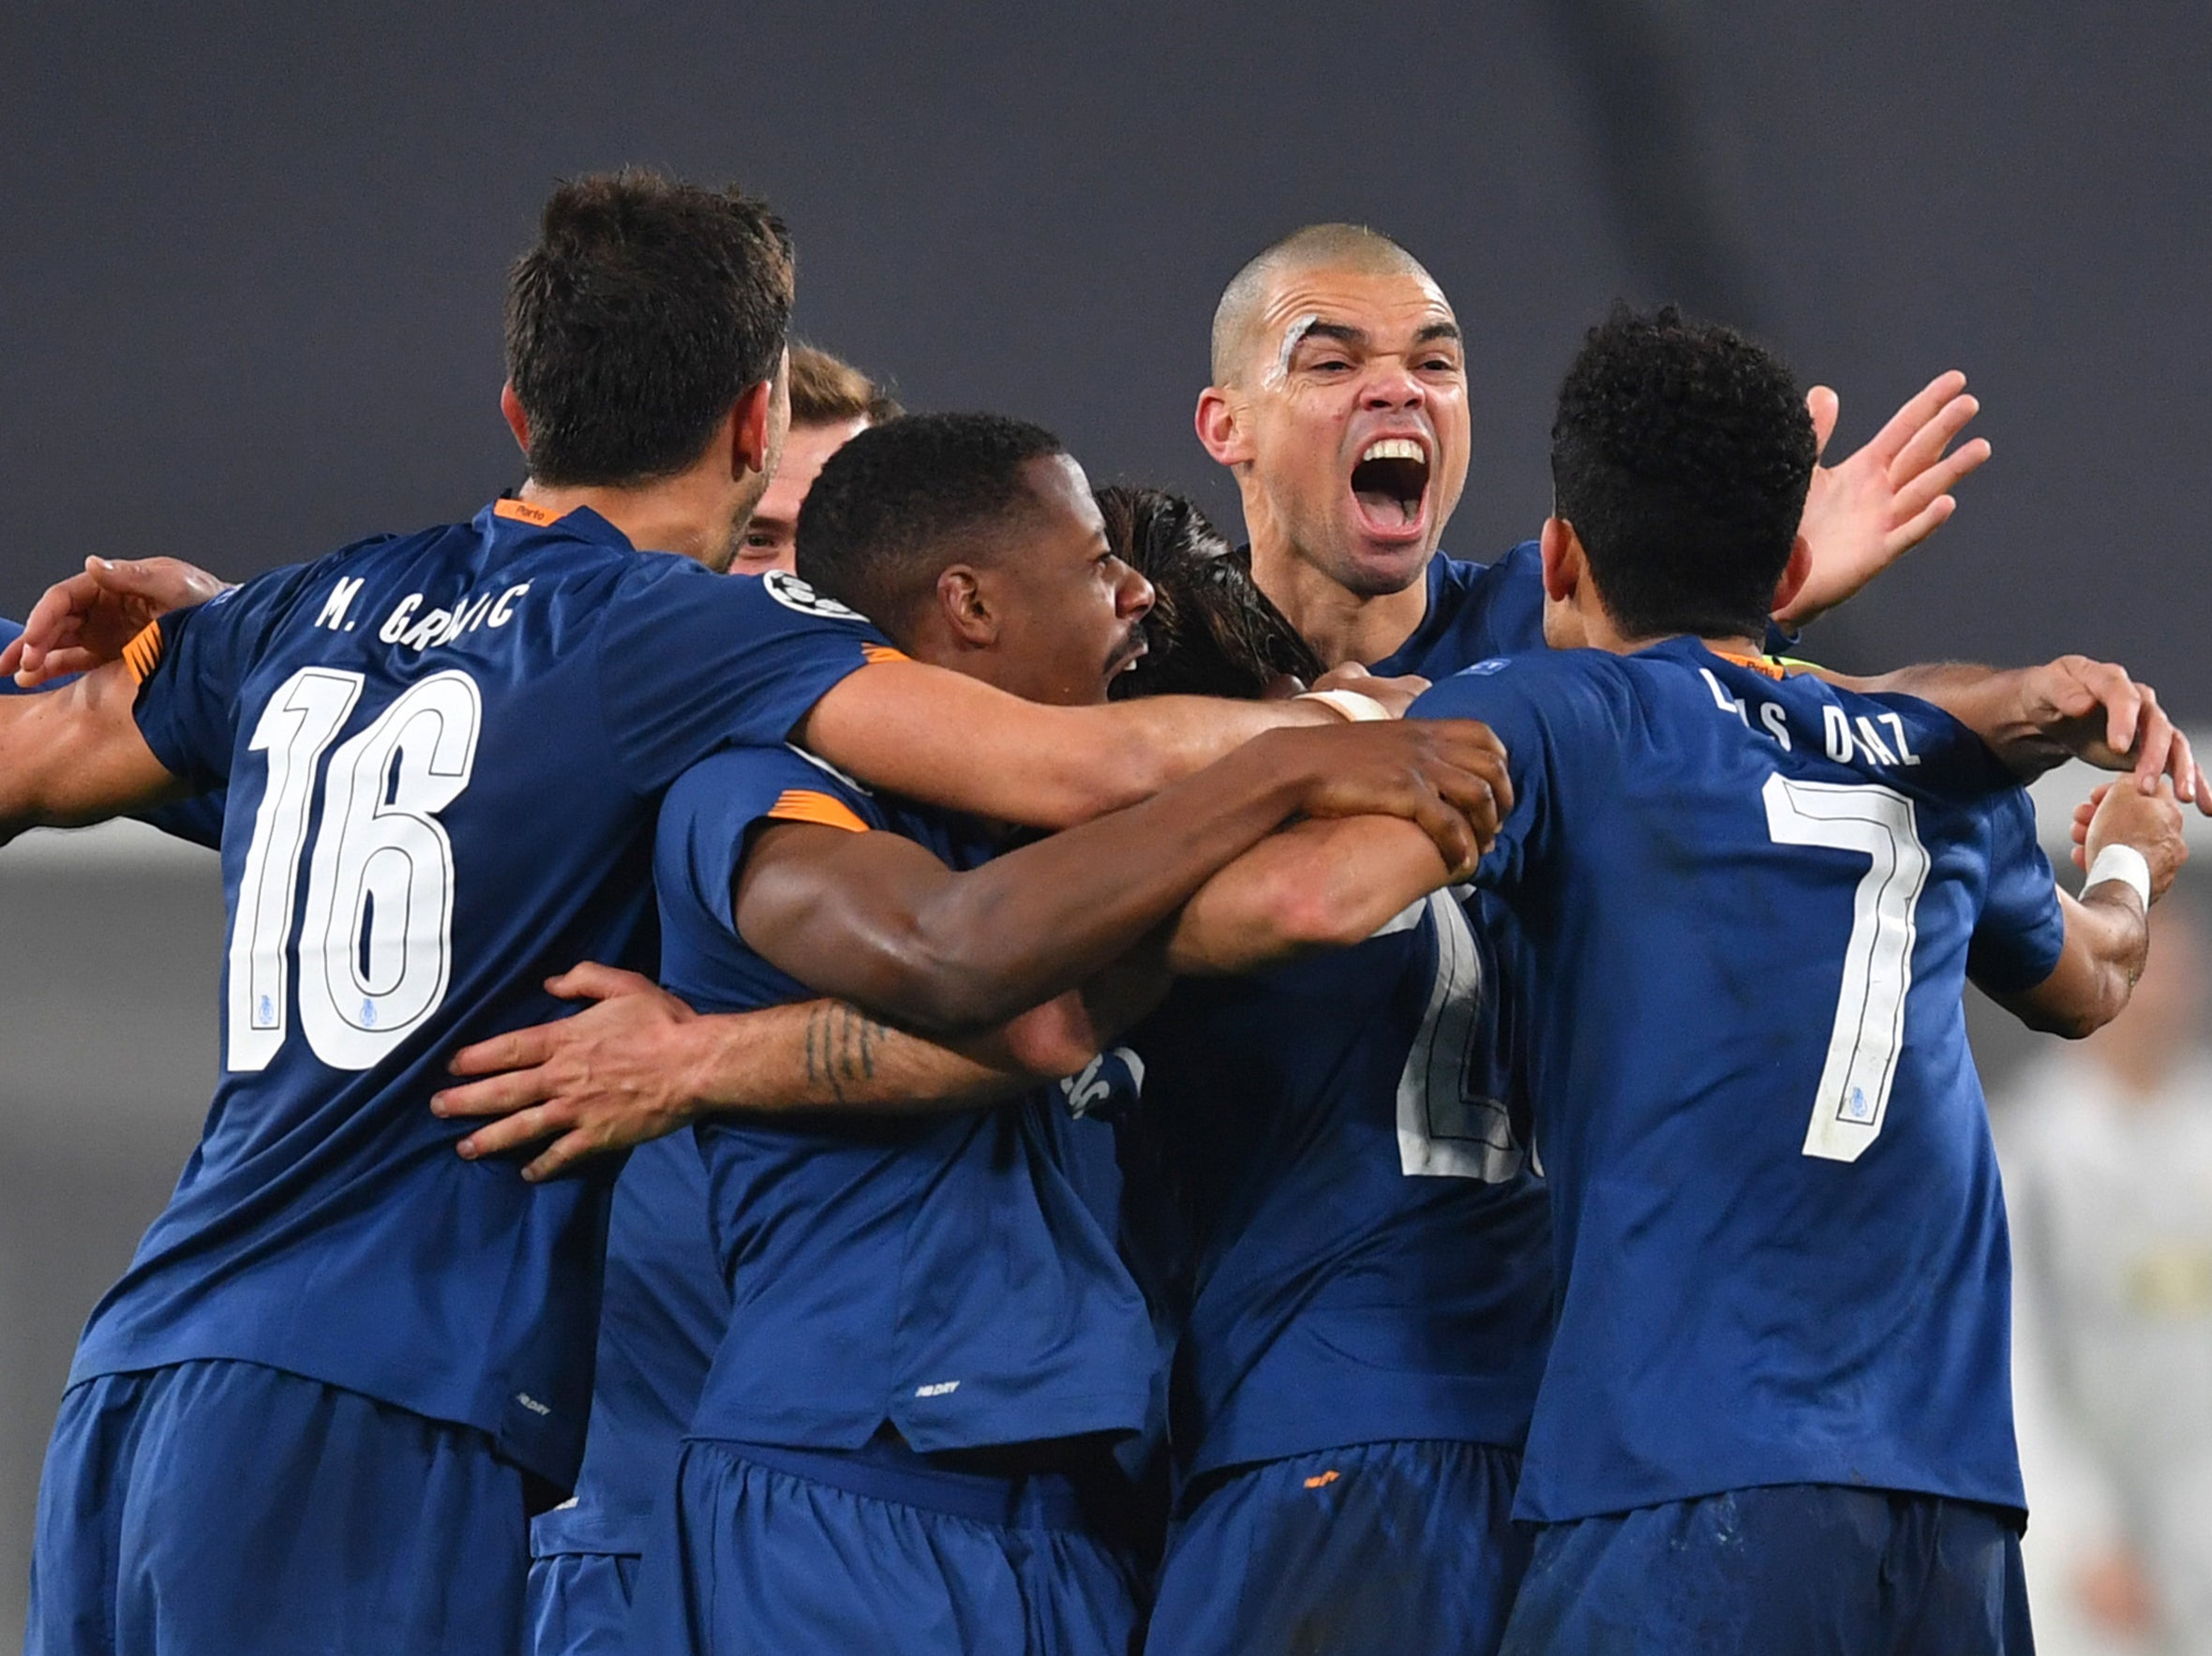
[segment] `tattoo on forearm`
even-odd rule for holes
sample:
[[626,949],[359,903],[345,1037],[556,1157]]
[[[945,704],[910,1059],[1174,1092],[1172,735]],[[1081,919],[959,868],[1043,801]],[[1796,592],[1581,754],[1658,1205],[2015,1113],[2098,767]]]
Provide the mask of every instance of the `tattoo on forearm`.
[[843,1002],[816,1006],[810,1014],[806,1030],[806,1072],[810,1086],[826,1087],[839,1103],[849,1102],[844,1084],[874,1080],[876,1049],[893,1034],[889,1026]]

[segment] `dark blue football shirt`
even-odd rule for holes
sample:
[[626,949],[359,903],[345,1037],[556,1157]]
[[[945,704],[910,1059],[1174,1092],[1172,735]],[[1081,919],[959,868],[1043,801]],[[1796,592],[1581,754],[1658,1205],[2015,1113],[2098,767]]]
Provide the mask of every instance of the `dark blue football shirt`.
[[539,1556],[562,1553],[643,1554],[654,1507],[672,1487],[680,1441],[729,1320],[729,1295],[715,1254],[705,1165],[695,1134],[683,1131],[634,1150],[615,1186],[608,1220],[605,1287],[587,1441],[572,1500],[535,1520],[532,1550]]
[[263,1363],[487,1432],[517,1462],[562,1484],[575,1475],[588,1411],[609,1173],[531,1187],[506,1160],[471,1166],[453,1153],[463,1127],[428,1112],[455,1048],[560,1013],[541,982],[583,959],[652,965],[649,867],[660,796],[681,770],[725,745],[779,740],[881,640],[868,626],[786,576],[728,581],[682,558],[640,553],[588,509],[554,520],[525,502],[500,501],[463,525],[368,541],[313,563],[273,573],[151,628],[126,654],[142,681],[138,723],[155,753],[174,774],[230,794],[221,852],[231,920],[224,987],[224,1072],[198,1149],[124,1278],[92,1314],[72,1379],[215,1357]]
[[[1128,1041],[1146,1066],[1141,1128],[1173,1215],[1181,1333],[1170,1400],[1174,1452],[1183,1475],[1366,1441],[1427,1439],[1517,1445],[1526,1429],[1544,1360],[1551,1292],[1547,1200],[1515,1137],[1512,1051],[1495,930],[1446,892],[1428,899],[1370,941],[1251,977],[1185,981]],[[1405,645],[1372,671],[1441,678],[1497,652],[1542,648],[1540,560],[1532,542],[1487,567],[1438,557],[1429,566],[1427,614]]]
[[[715,1246],[731,1296],[729,1320],[690,1426],[693,1436],[822,1450],[860,1450],[888,1422],[919,1453],[1144,1431],[1155,1395],[1159,1353],[1146,1303],[1116,1251],[1113,1129],[1094,1116],[1108,1067],[1072,1089],[1051,1085],[998,1108],[927,1117],[781,1119],[772,1126],[723,1118],[695,1129],[707,1169]],[[702,1011],[741,1010],[811,998],[814,992],[753,952],[734,931],[732,884],[753,829],[780,818],[905,835],[959,869],[985,860],[993,846],[969,824],[875,798],[790,748],[728,752],[692,769],[671,789],[662,816],[655,864],[666,987]]]
[[1971,732],[1913,697],[1856,695],[1676,639],[1626,657],[1579,649],[1483,664],[1433,688],[1412,713],[1486,720],[1507,744],[1517,802],[1478,879],[1512,904],[1523,928],[1529,1089],[1556,1220],[1561,1312],[1519,1484],[1517,1517],[1558,1522],[1743,1487],[1795,1483],[1872,1486],[2023,1507],[2009,1387],[2010,1266],[1999,1179],[1961,1005],[1967,976],[2001,992],[2033,986],[2055,966],[2064,923],[2027,798]]

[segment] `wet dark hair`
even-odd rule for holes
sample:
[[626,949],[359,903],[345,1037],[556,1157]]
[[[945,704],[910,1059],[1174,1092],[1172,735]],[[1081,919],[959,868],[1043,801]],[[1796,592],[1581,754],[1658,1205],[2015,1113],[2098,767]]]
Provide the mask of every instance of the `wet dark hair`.
[[1574,527],[1587,554],[1600,597],[1613,622],[1632,639],[1681,633],[1711,637],[1762,634],[1801,521],[1816,458],[1814,431],[1801,394],[1788,368],[1772,353],[1726,328],[1692,321],[1672,306],[1646,314],[1622,306],[1590,332],[1562,387],[1551,438],[1555,511]]
[[964,537],[988,536],[1039,507],[1024,470],[1029,462],[1067,452],[1055,435],[1035,425],[985,413],[929,413],[904,416],[863,430],[835,451],[824,465],[801,505],[795,541],[795,572],[819,592],[856,608],[895,634],[908,623],[915,604],[931,591],[949,559],[948,549]]
[[628,485],[680,472],[699,458],[715,429],[744,392],[773,378],[784,352],[794,291],[793,248],[784,223],[764,204],[735,188],[707,189],[636,169],[562,182],[543,208],[540,240],[510,270],[505,312],[507,377],[528,418],[530,473],[548,485]]
[[1325,669],[1311,649],[1263,594],[1251,576],[1249,566],[1193,502],[1178,495],[1149,487],[1116,485],[1096,490],[1110,546],[1152,584],[1156,600],[1143,623],[1149,652],[1111,684],[1113,699],[1184,693],[1255,700],[1286,675],[1309,683]]

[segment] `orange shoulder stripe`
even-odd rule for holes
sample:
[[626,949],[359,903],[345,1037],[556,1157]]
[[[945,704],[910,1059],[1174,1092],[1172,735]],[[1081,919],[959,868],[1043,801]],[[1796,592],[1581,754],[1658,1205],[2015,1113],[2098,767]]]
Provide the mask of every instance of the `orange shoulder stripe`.
[[830,796],[811,790],[789,789],[783,792],[766,815],[770,819],[808,823],[860,833],[869,832],[869,825],[844,802]]
[[122,653],[124,662],[137,683],[143,684],[153,674],[159,663],[165,649],[165,637],[157,621],[147,625],[126,645]]
[[1714,650],[1714,654],[1724,660],[1771,679],[1779,680],[1785,678],[1786,670],[1780,664],[1767,659],[1741,655],[1726,651]]
[[887,645],[868,644],[862,646],[862,653],[865,662],[870,664],[883,664],[909,661],[913,659],[902,651]]

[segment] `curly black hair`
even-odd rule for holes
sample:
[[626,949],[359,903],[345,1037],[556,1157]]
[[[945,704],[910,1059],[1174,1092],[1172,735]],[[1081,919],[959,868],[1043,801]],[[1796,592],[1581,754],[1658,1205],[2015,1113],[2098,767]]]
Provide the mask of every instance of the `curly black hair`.
[[1173,693],[1257,699],[1286,677],[1310,683],[1324,668],[1311,649],[1259,589],[1247,563],[1192,501],[1166,490],[1116,485],[1095,491],[1114,552],[1151,582],[1156,596],[1144,622],[1148,653],[1109,686],[1114,700]]
[[1589,334],[1562,387],[1551,440],[1556,514],[1573,526],[1585,549],[1604,607],[1618,627],[1632,639],[1681,633],[1704,636],[1761,635],[1797,533],[1816,460],[1812,422],[1793,375],[1775,355],[1730,330],[1687,320],[1672,306],[1646,315],[1622,306]]
[[1035,499],[1022,471],[1029,461],[1067,453],[1058,437],[1038,425],[986,413],[928,413],[904,416],[861,431],[830,455],[803,501],[795,535],[795,571],[817,591],[860,611],[895,634],[907,623],[916,603],[934,589],[954,538],[985,539],[1031,509]]

